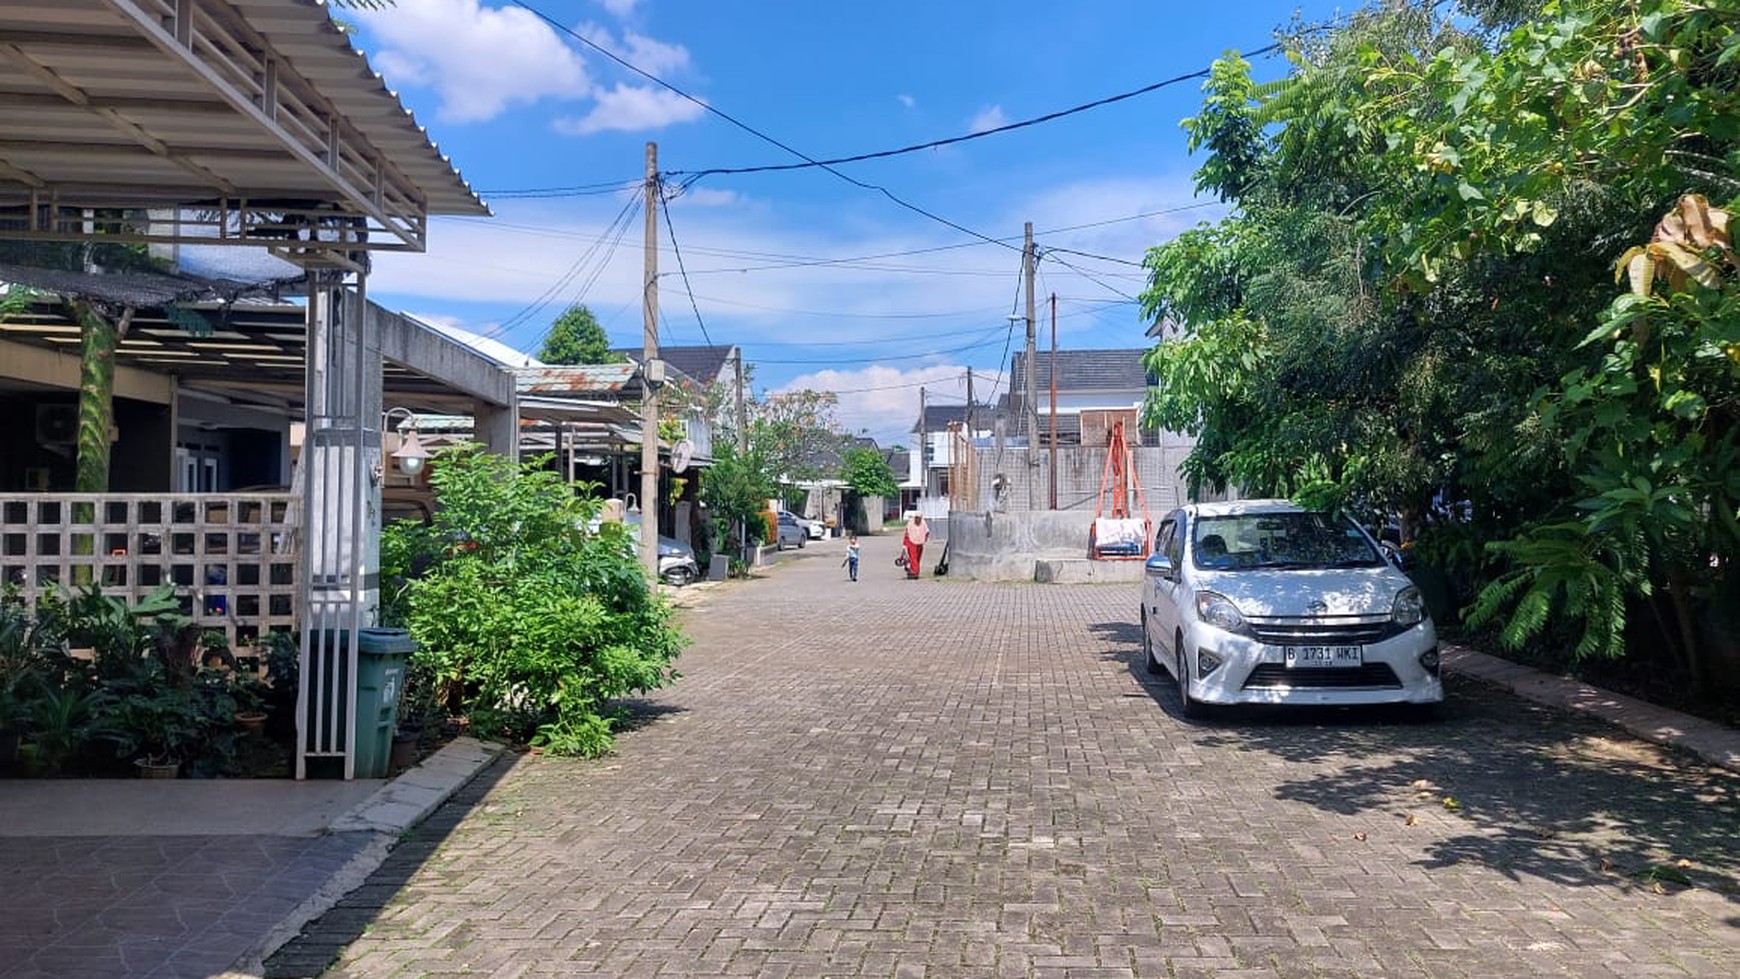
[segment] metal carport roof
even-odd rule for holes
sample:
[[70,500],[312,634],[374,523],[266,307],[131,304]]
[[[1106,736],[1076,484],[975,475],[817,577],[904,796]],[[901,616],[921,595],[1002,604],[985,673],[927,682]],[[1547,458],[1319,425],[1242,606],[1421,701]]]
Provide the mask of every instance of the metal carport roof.
[[[320,255],[375,248],[422,250],[430,214],[488,214],[484,205],[316,0],[0,0],[0,236],[83,241],[96,232],[111,240],[262,244],[305,265],[322,263]],[[122,210],[155,209],[149,219]]]

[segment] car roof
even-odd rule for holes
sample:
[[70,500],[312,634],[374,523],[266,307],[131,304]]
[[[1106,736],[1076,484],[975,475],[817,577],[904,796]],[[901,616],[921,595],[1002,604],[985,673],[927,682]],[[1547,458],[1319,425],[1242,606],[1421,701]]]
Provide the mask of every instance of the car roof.
[[1292,502],[1284,499],[1259,499],[1195,504],[1184,507],[1185,511],[1194,516],[1210,517],[1270,513],[1297,513],[1306,511]]

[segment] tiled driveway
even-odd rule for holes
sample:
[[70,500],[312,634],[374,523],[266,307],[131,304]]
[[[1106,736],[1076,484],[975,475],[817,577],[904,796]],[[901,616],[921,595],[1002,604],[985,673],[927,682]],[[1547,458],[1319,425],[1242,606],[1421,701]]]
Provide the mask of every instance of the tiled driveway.
[[384,904],[332,973],[348,977],[497,976],[1037,977],[1740,976],[1740,780],[1603,728],[1456,681],[1446,721],[1431,725],[1377,715],[1238,716],[1191,724],[1178,718],[1171,687],[1151,681],[1136,661],[1135,594],[1128,586],[995,585],[897,580],[891,539],[868,541],[863,582],[846,583],[837,541],[814,546],[764,580],[708,591],[685,616],[696,643],[683,659],[683,681],[647,699],[643,726],[622,736],[619,755],[591,762],[522,757],[467,810],[436,817],[443,839],[412,847],[374,890]]

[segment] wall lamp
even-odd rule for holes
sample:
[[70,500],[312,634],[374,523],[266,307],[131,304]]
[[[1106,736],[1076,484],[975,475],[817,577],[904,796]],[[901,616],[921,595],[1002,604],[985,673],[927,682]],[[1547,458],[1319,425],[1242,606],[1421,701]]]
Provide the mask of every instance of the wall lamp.
[[417,433],[415,412],[403,407],[394,407],[386,410],[383,416],[382,430],[388,429],[394,417],[402,415],[404,422],[400,427],[400,444],[390,455],[399,470],[408,476],[415,476],[420,473],[429,457],[429,453],[421,445]]

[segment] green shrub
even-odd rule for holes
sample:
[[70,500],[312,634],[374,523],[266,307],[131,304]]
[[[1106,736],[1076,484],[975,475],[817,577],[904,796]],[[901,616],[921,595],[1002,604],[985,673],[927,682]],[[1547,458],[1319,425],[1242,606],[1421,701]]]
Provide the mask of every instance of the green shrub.
[[430,473],[439,506],[431,525],[396,524],[383,547],[383,577],[393,594],[387,603],[418,642],[415,667],[428,670],[447,708],[466,714],[478,734],[533,741],[558,754],[596,755],[610,749],[611,703],[627,694],[655,689],[676,677],[670,665],[683,644],[667,604],[650,590],[627,533],[620,524],[597,524],[601,502],[575,496],[573,489],[539,461],[520,465],[470,446],[438,455]]

